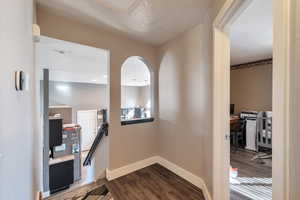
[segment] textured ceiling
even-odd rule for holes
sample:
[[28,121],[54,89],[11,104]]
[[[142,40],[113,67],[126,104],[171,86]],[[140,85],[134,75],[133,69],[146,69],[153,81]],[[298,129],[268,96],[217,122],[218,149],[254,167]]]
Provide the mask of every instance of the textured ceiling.
[[59,14],[70,17],[80,21],[122,33],[134,39],[143,41],[150,44],[156,45],[160,45],[167,41],[172,39],[181,33],[200,23],[203,19],[212,1],[210,0],[74,0],[38,0],[39,5],[45,7],[53,9]]
[[272,8],[272,0],[253,0],[249,6],[241,15],[233,25],[231,31],[231,65],[235,65],[266,59],[272,58],[273,37]]

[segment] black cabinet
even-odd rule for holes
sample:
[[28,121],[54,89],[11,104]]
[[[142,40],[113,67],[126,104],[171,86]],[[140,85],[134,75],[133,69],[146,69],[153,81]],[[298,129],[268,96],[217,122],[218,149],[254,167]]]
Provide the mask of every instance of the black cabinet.
[[63,140],[62,136],[63,128],[63,123],[61,118],[50,118],[49,121],[49,147],[52,148],[56,146],[58,146],[62,145],[62,140]]
[[50,193],[52,194],[56,192],[60,191],[69,187],[74,181],[74,160],[72,159],[73,160],[69,160],[53,164],[50,165],[49,177]]

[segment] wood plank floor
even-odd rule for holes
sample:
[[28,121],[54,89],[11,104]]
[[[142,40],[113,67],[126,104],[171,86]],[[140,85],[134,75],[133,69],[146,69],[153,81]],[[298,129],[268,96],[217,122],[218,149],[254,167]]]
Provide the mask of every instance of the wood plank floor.
[[88,192],[92,190],[101,185],[106,184],[114,200],[205,200],[205,199],[201,190],[190,183],[158,164],[153,165],[145,168],[114,180],[109,182],[105,180],[100,180],[94,183],[81,187],[77,189],[67,190],[54,195],[45,200],[80,200]]
[[251,160],[256,154],[257,153],[245,150],[239,150],[234,153],[232,151],[230,162],[231,162],[231,166],[235,168],[238,168],[239,176],[240,177],[252,177],[271,178],[272,176],[272,171],[271,160],[265,160],[265,164],[261,164],[256,160],[253,161]]
[[[272,176],[272,165],[271,160],[265,160],[265,164],[262,164],[257,161],[252,161],[251,159],[257,154],[254,152],[243,150],[239,150],[235,152],[231,152],[231,156],[230,161],[232,167],[234,168],[238,168],[238,177],[248,177],[253,178],[251,177],[262,178],[271,178]],[[230,200],[254,200],[252,199],[247,197],[237,192],[231,190],[230,195]]]
[[125,176],[112,181],[107,184],[113,196],[114,200],[205,200],[201,190],[196,187],[158,164],[156,164],[149,167],[140,170]]

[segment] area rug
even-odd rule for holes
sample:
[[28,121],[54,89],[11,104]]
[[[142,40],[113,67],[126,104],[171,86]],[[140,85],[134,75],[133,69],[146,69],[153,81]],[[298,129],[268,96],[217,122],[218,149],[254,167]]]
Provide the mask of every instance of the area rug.
[[106,186],[107,185],[103,185],[101,186],[96,188],[90,191],[85,195],[83,197],[71,199],[74,200],[113,200],[112,196],[110,192]]
[[264,178],[246,177],[239,177],[235,178],[237,182],[235,183],[231,183],[230,188],[231,190],[241,194],[251,199],[256,200],[272,200],[272,178]]

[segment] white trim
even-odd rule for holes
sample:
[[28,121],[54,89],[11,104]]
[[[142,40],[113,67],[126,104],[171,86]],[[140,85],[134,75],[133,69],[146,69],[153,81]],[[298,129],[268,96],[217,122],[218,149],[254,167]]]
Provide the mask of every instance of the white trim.
[[246,8],[252,0],[227,0],[214,21],[214,32],[213,39],[214,44],[213,87],[213,198],[220,200],[229,200],[229,177],[230,155],[230,145],[229,134],[230,130],[229,123],[230,119],[229,116],[230,94],[230,46],[229,29],[231,25]]
[[201,189],[206,200],[212,200],[211,196],[205,183],[203,179],[186,170],[175,164],[161,157],[158,157],[159,159],[158,163],[164,167],[168,169],[177,175]]
[[220,30],[215,28],[214,31],[214,54],[219,56],[214,56],[213,81],[213,167],[213,198],[220,200],[229,200],[229,165],[230,161],[229,154],[230,156],[229,131],[229,106],[230,102],[229,98],[230,70],[230,53],[229,49],[230,47],[228,35]]
[[232,24],[240,15],[248,6],[253,0],[227,0],[222,8],[219,12],[213,23],[213,26],[221,30],[225,30],[232,25]]
[[[229,200],[229,174],[228,176],[229,151],[228,139],[229,127],[229,84],[230,76],[229,69],[230,49],[228,32],[232,23],[250,3],[250,0],[227,0],[223,7],[220,11],[214,22],[214,58],[213,81],[213,198],[219,200]],[[289,130],[289,82],[290,56],[290,0],[273,0],[273,7],[274,40],[273,49],[273,127],[273,164],[272,173],[277,175],[273,177],[273,200],[289,199]]]
[[155,156],[147,159],[130,164],[114,170],[106,170],[106,176],[109,181],[113,180],[126,175],[144,168],[157,163],[168,169],[174,173],[192,184],[201,189],[206,200],[212,200],[211,196],[205,183],[203,179],[186,170],[179,166],[159,156]]
[[290,12],[291,4],[290,0],[273,0],[273,19],[274,23],[273,32],[274,43],[273,48],[273,105],[273,142],[273,146],[272,173],[277,176],[273,176],[273,200],[289,199],[289,147],[290,132],[289,127],[289,110],[290,84],[289,86],[290,79],[289,75],[291,63],[290,60],[290,52],[291,44],[290,37],[291,33],[290,30],[291,14]]
[[159,160],[157,156],[153,156],[155,157],[150,157],[150,158],[139,161],[125,166],[112,170],[107,169],[106,172],[106,179],[110,181],[123,176],[131,173],[141,169],[149,166],[153,164],[157,163],[158,159]]

